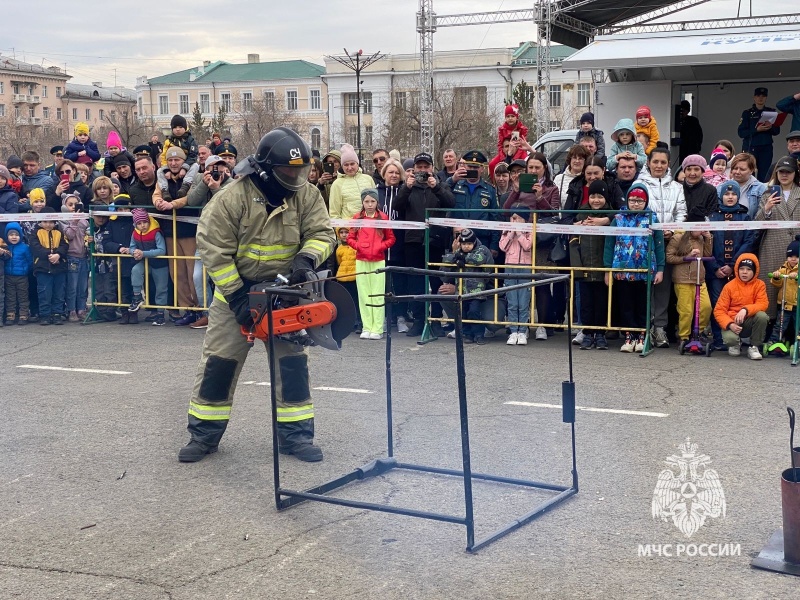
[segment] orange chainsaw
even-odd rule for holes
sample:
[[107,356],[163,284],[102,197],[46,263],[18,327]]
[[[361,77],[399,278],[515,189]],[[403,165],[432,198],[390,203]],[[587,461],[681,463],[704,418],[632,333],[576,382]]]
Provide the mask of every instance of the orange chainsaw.
[[241,331],[251,346],[257,338],[266,342],[269,336],[268,305],[272,303],[272,334],[284,340],[304,345],[315,345],[334,350],[341,349],[341,341],[352,332],[356,319],[356,309],[351,296],[345,288],[333,279],[328,279],[329,271],[312,274],[313,279],[301,285],[287,286],[288,280],[281,276],[274,282],[260,283],[252,286],[248,294],[253,323],[250,327],[242,326]]

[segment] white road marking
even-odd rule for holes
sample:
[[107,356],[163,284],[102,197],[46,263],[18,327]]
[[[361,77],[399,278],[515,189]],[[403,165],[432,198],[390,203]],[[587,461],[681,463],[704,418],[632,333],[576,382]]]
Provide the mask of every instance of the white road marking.
[[[617,409],[610,409],[576,406],[576,410],[591,412],[597,412],[651,417],[662,418],[668,417],[669,414],[656,412],[640,411]],[[542,403],[536,403],[517,401],[511,401],[503,403],[509,405],[524,406],[546,408],[551,408],[562,409],[561,405]]]
[[55,366],[33,365],[18,365],[18,368],[61,371],[88,373],[114,375],[125,375],[132,374],[132,372],[124,371],[80,368],[68,368]]
[[33,473],[25,475],[15,478],[14,480],[8,481],[5,485],[16,483],[22,480],[33,476]]
[[326,391],[331,391],[351,393],[366,394],[370,394],[375,393],[369,390],[363,389],[344,388],[332,387],[321,386],[312,388],[313,390]]

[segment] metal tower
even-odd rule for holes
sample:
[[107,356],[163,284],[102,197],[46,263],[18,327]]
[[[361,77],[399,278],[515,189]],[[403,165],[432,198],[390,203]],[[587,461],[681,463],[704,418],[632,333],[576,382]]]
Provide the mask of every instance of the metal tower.
[[420,150],[434,156],[434,116],[433,89],[433,35],[436,30],[435,21],[436,16],[433,10],[433,0],[419,0],[419,10],[417,14],[417,31],[420,36]]

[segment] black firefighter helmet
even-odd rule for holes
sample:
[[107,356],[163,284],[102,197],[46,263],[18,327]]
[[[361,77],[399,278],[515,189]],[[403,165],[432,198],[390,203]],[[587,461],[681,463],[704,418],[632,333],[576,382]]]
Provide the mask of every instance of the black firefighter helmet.
[[263,136],[260,141],[254,157],[260,168],[269,176],[273,176],[281,186],[290,191],[298,191],[306,184],[311,166],[311,150],[308,144],[294,131],[285,127],[278,127]]

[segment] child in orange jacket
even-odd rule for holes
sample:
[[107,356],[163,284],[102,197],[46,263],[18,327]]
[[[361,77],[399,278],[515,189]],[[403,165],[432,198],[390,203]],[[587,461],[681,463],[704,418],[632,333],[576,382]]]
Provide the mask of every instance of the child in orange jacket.
[[636,129],[636,134],[644,134],[648,136],[648,143],[645,149],[645,155],[649,157],[650,153],[656,146],[660,138],[655,118],[652,116],[650,108],[645,105],[638,107],[635,115]]
[[750,343],[747,354],[751,360],[761,360],[762,356],[758,348],[764,341],[769,318],[766,312],[769,306],[765,283],[758,279],[759,263],[757,256],[750,253],[742,253],[735,263],[736,278],[725,285],[714,309],[714,316],[722,330],[722,336],[731,356],[739,356],[741,352],[741,343]]

